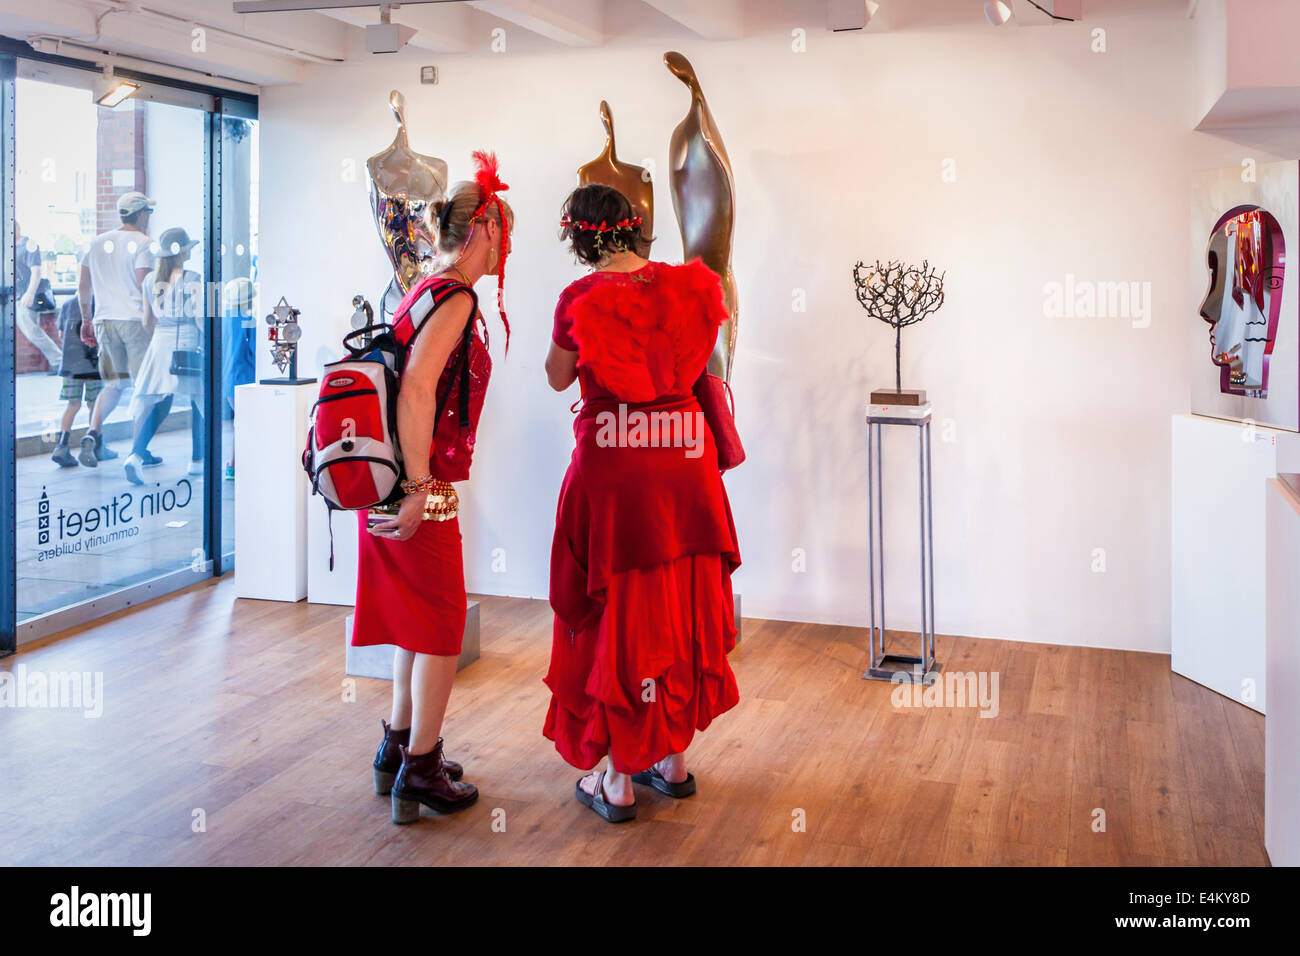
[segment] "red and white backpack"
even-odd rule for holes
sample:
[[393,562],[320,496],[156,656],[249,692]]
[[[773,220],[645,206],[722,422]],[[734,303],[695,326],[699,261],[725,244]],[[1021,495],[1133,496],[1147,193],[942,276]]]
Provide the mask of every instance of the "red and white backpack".
[[[347,356],[325,366],[301,462],[311,481],[313,494],[320,494],[331,512],[360,510],[394,502],[402,497],[400,482],[405,476],[397,430],[397,401],[402,373],[414,342],[429,316],[451,296],[465,291],[473,298],[470,320],[466,323],[459,378],[462,423],[468,423],[470,339],[477,310],[477,297],[470,287],[449,279],[422,282],[400,303],[391,323],[377,323],[354,331],[342,340]],[[449,393],[439,397],[434,422],[439,421]]]

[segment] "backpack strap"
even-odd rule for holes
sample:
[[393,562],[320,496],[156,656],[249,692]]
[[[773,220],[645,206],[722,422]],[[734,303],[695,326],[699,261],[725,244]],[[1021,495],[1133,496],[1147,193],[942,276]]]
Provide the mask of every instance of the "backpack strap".
[[446,279],[438,283],[431,283],[410,305],[405,312],[412,328],[412,334],[405,346],[405,354],[409,354],[418,336],[436,310],[453,296],[463,292],[470,296],[472,303],[471,313],[467,325],[471,330],[480,309],[476,293],[468,284],[452,279]]
[[[449,279],[435,285],[431,283],[411,304],[407,311],[407,317],[412,327],[412,333],[401,354],[403,367],[418,336],[436,310],[456,294],[467,293],[471,298],[471,311],[462,333],[461,354],[457,368],[459,383],[459,424],[462,431],[469,430],[470,406],[470,354],[472,346],[473,332],[479,312],[478,299],[473,287],[453,279]],[[449,389],[446,394],[439,396],[436,407],[434,428],[435,434],[447,401],[450,397]]]

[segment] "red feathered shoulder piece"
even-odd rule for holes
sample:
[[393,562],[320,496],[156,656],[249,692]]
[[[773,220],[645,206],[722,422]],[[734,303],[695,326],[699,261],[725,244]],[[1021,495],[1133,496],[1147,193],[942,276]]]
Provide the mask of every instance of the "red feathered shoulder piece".
[[697,258],[686,265],[675,266],[655,263],[636,273],[603,273],[586,277],[574,284],[569,308],[572,319],[572,337],[578,346],[578,366],[588,368],[602,386],[625,402],[643,403],[668,394],[688,394],[706,365],[715,343],[720,324],[728,318],[720,278]]

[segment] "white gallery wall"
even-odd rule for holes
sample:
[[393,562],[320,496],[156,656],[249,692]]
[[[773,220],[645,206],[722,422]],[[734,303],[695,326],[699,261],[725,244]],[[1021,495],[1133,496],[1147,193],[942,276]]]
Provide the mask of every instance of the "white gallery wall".
[[[489,280],[480,285],[495,365],[471,481],[461,490],[468,588],[475,592],[545,598],[556,495],[572,448],[570,402],[547,388],[542,367],[558,292],[581,273],[556,238],[558,211],[579,166],[603,147],[598,101],[611,103],[621,158],[656,169],[656,259],[681,260],[666,172],[669,135],[688,107],[688,92],[661,64],[663,50],[678,49],[693,61],[733,163],[739,216],[734,259],[741,314],[733,384],[749,461],[727,478],[745,565],[734,579],[748,616],[865,626],[867,606],[865,405],[870,388],[893,382],[893,330],[868,319],[855,300],[851,270],[857,259],[926,259],[947,273],[945,307],[903,337],[903,386],[928,388],[935,408],[934,481],[937,632],[1167,652],[1170,626],[1170,415],[1188,410],[1191,376],[1184,343],[1203,291],[1187,275],[1191,172],[1273,158],[1191,130],[1198,118],[1194,31],[1184,1],[1091,0],[1081,25],[989,28],[977,3],[918,3],[892,33],[830,34],[819,17],[731,43],[689,39],[666,21],[648,20],[642,38],[584,50],[501,51],[442,57],[403,56],[311,71],[306,84],[265,89],[261,103],[261,311],[283,295],[303,311],[305,369],[335,357],[356,292],[377,302],[390,274],[368,208],[364,161],[393,138],[388,90],[406,93],[412,147],[447,159],[454,179],[469,177],[471,149],[498,150],[518,221],[507,276],[507,308],[514,332],[508,358]],[[890,627],[918,627],[915,434],[910,428],[885,440]],[[1137,295],[1122,315],[1055,314],[1050,284],[1087,291],[1087,284],[1134,283]],[[438,62],[439,85],[418,84],[421,62]]]

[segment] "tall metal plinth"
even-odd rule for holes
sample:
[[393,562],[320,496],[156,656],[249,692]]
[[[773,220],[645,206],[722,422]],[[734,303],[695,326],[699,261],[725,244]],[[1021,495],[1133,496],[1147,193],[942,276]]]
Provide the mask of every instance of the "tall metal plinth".
[[[918,407],[870,405],[867,411],[869,525],[869,594],[871,607],[870,658],[864,679],[914,682],[918,677],[923,684],[932,684],[942,666],[935,659],[934,625],[933,538],[931,469],[931,438],[932,406],[928,403]],[[886,425],[911,426],[917,430],[921,618],[920,655],[886,654],[884,646],[885,620],[885,573],[882,432]]]

